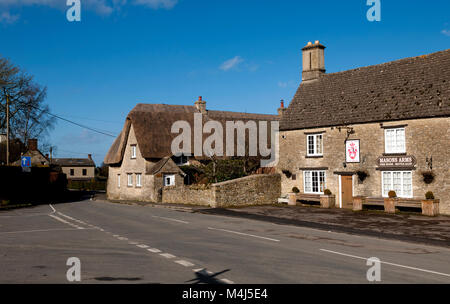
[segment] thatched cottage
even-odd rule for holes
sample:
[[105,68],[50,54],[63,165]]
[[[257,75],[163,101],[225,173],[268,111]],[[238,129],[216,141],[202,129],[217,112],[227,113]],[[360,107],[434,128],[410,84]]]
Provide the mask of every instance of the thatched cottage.
[[[203,121],[218,121],[225,127],[226,121],[265,121],[270,122],[278,119],[278,115],[268,115],[207,110],[205,101],[200,97],[193,106],[157,104],[139,104],[128,114],[122,131],[113,143],[104,160],[109,167],[109,174],[107,188],[108,199],[117,200],[133,200],[157,202],[161,201],[163,187],[175,187],[184,185],[184,173],[178,166],[188,163],[194,159],[193,155],[173,155],[171,148],[172,141],[179,135],[172,132],[172,125],[178,121],[184,121],[194,127],[194,114],[201,113]],[[202,134],[204,140],[208,135]]]

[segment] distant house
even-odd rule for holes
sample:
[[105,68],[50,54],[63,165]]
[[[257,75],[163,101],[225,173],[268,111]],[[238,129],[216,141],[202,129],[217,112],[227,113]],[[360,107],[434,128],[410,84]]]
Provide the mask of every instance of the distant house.
[[[36,139],[29,139],[28,142],[28,149],[24,154],[23,152],[22,156],[31,157],[31,166],[34,167],[48,167],[50,166],[50,162],[48,156],[44,155],[39,151],[38,146],[38,140]],[[21,157],[11,164],[14,166],[21,166]]]
[[277,171],[289,173],[282,175],[282,194],[288,194],[295,187],[300,190],[300,196],[319,199],[326,188],[336,195],[337,207],[352,208],[352,199],[356,196],[363,196],[374,203],[382,202],[392,189],[406,205],[424,199],[426,191],[432,191],[440,201],[440,213],[450,214],[450,51],[446,50],[426,55],[329,74],[325,73],[324,46],[317,41],[303,47],[303,80],[288,108],[284,110],[280,124],[280,159]]
[[197,158],[189,156],[174,157],[171,150],[172,140],[179,135],[171,132],[172,124],[178,121],[185,121],[194,127],[194,114],[201,113],[203,122],[212,120],[221,123],[223,127],[226,121],[271,121],[278,120],[278,115],[269,115],[207,110],[205,101],[200,97],[193,106],[157,104],[138,104],[128,115],[123,129],[112,145],[103,162],[110,167],[107,188],[107,198],[118,200],[161,201],[162,188],[167,187],[176,187],[184,184],[184,172],[180,169],[179,165],[195,162]]
[[90,153],[87,158],[56,158],[52,159],[52,165],[56,165],[61,167],[62,172],[66,174],[68,181],[87,181],[91,180],[95,178],[95,164]]

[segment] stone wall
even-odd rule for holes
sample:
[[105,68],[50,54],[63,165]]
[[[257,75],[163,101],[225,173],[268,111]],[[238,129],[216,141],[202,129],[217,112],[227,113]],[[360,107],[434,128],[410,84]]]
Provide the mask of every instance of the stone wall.
[[279,174],[272,174],[268,175],[264,174],[265,175],[253,175],[237,179],[211,185],[215,195],[215,207],[223,207],[247,205],[259,205],[276,203],[281,193],[281,179]]
[[186,186],[184,187],[167,187],[163,188],[162,199],[162,203],[178,203],[198,205],[207,206],[214,206],[214,193],[210,188],[206,189],[198,188],[198,186]]
[[281,190],[281,179],[279,174],[262,174],[260,175],[254,175],[219,183],[214,184],[208,189],[199,189],[198,186],[174,187],[166,187],[163,189],[162,200],[163,203],[177,203],[192,204],[216,207],[223,207],[247,205],[258,205],[275,203],[280,196]]
[[[405,125],[406,154],[415,156],[417,163],[414,170],[412,170],[413,199],[423,199],[426,191],[432,191],[436,198],[440,199],[440,213],[445,214],[450,214],[450,118],[441,118],[421,119],[379,123],[362,124],[346,126],[353,128],[354,133],[349,135],[347,139],[360,139],[361,163],[345,164],[345,141],[347,137],[347,132],[345,128],[339,129],[335,127],[288,131],[280,131],[280,160],[276,169],[282,175],[282,194],[286,194],[291,191],[294,186],[298,188],[303,192],[303,171],[308,168],[312,169],[317,168],[324,169],[326,173],[326,187],[336,194],[336,204],[339,205],[339,177],[337,173],[344,172],[368,171],[369,176],[361,183],[356,175],[353,176],[353,196],[363,195],[373,197],[382,197],[381,171],[377,170],[377,158],[385,154],[384,131],[383,127]],[[323,132],[323,157],[315,158],[306,157],[306,133]],[[423,181],[422,172],[428,170],[426,159],[433,157],[433,171],[436,176],[433,183],[427,184]],[[288,170],[295,176],[288,178],[281,170]]]

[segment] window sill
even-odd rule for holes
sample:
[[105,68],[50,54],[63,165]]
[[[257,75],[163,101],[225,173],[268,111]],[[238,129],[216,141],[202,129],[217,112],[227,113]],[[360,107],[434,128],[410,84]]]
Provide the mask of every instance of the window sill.
[[323,155],[308,155],[306,156],[304,157],[306,158],[323,158]]

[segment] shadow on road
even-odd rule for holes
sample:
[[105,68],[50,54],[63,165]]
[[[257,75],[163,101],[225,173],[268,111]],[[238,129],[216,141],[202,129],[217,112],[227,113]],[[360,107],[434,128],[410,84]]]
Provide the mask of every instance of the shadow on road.
[[198,271],[194,274],[196,274],[196,278],[188,281],[186,281],[186,283],[190,283],[191,282],[194,284],[225,284],[225,283],[216,278],[218,276],[226,272],[230,271],[230,269],[227,269],[220,272],[214,273],[210,273],[205,269],[200,270],[202,271]]

